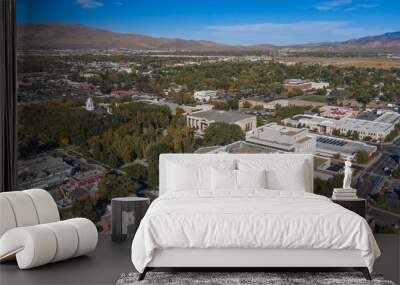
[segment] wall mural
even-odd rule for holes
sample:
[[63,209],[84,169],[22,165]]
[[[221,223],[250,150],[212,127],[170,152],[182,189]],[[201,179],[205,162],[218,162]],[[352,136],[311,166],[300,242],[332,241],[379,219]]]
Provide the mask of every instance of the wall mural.
[[[328,31],[337,28],[309,22],[310,29],[319,29],[322,38],[311,39],[306,28],[302,40],[291,33],[292,27],[287,23],[282,33],[278,24],[221,25],[216,18],[225,16],[221,7],[206,0],[197,10],[180,8],[179,1],[172,1],[171,8],[160,0],[156,9],[152,10],[142,1],[39,1],[17,0],[18,26],[18,131],[19,135],[18,184],[20,189],[45,188],[55,199],[63,217],[84,216],[94,221],[100,231],[110,231],[110,202],[111,198],[131,195],[157,197],[158,177],[158,157],[160,153],[175,152],[216,153],[220,152],[243,153],[305,152],[314,154],[314,193],[331,197],[334,188],[342,187],[345,159],[351,160],[352,176],[351,186],[357,190],[357,195],[369,201],[368,220],[375,232],[400,232],[400,182],[399,95],[400,85],[399,36],[396,45],[387,41],[391,34],[379,35],[371,48],[368,38],[346,42],[347,38],[333,38]],[[217,10],[207,16],[210,6]],[[324,42],[323,44],[305,45],[311,42]]]

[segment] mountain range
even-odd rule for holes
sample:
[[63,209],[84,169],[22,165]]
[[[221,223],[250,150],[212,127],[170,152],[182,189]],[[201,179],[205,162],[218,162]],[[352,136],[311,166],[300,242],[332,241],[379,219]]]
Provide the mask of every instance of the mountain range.
[[17,43],[19,48],[24,49],[122,49],[120,48],[147,50],[172,50],[214,51],[249,50],[260,50],[287,49],[303,51],[306,50],[314,51],[357,52],[363,51],[368,52],[400,52],[400,32],[386,33],[381,35],[365,37],[341,42],[297,45],[285,46],[275,46],[268,44],[240,46],[223,44],[210,41],[194,40],[189,40],[174,38],[155,37],[137,34],[119,33],[101,29],[93,28],[84,25],[76,24],[23,24],[17,26]]

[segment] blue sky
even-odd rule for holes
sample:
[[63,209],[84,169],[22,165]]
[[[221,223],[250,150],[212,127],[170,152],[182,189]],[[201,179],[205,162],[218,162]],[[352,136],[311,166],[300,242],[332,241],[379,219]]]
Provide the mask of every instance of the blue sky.
[[268,43],[278,45],[339,41],[371,35],[381,34],[387,32],[400,31],[400,0],[243,0],[129,0],[17,0],[17,22],[22,23],[77,23],[118,32],[143,34],[155,36],[201,40],[208,40],[230,44],[253,44]]

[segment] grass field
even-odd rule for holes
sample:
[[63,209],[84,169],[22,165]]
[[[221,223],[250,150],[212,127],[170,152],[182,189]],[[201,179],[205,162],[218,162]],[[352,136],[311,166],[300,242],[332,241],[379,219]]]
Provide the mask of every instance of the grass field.
[[322,95],[310,95],[308,96],[304,96],[297,98],[304,101],[307,101],[323,103],[327,103],[327,99],[326,96]]
[[345,67],[351,66],[363,68],[368,68],[389,69],[393,67],[396,68],[400,68],[400,60],[396,59],[390,59],[383,57],[353,57],[349,58],[345,57],[341,58],[342,57],[308,57],[290,57],[283,59],[286,61],[299,63],[312,64],[331,65]]

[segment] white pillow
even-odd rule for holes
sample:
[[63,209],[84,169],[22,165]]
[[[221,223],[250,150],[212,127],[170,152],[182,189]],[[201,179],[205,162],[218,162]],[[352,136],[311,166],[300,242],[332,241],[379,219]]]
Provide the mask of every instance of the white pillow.
[[298,160],[300,161],[285,159],[283,160],[277,159],[273,161],[269,160],[264,160],[258,159],[256,160],[238,160],[238,166],[239,170],[256,170],[265,169],[267,176],[267,188],[274,190],[301,191],[306,191],[307,184],[307,180],[306,171],[307,169],[305,160]]
[[267,172],[264,168],[263,170],[238,170],[236,171],[237,179],[237,187],[238,189],[245,188],[267,188]]
[[306,193],[306,187],[307,183],[306,178],[306,173],[305,162],[301,162],[289,163],[289,161],[286,167],[282,167],[282,165],[272,168],[267,171],[267,182],[268,188],[276,190],[301,191]]
[[232,170],[236,168],[236,161],[228,160],[219,160],[215,162],[207,163],[207,161],[195,161],[186,160],[182,160],[170,161],[167,165],[167,191],[175,191],[198,190],[212,190],[211,175],[211,168],[220,169],[232,169]]
[[196,166],[183,164],[173,163],[169,163],[168,168],[168,174],[167,183],[169,191],[179,191],[209,189],[211,188],[211,167],[201,166]]
[[237,189],[236,172],[236,170],[228,169],[218,169],[213,167],[211,172],[212,174],[212,188],[214,191],[217,190],[226,190],[230,191],[235,190]]

